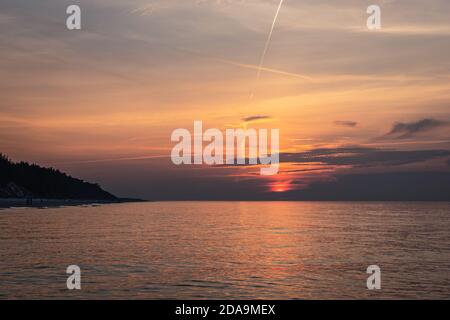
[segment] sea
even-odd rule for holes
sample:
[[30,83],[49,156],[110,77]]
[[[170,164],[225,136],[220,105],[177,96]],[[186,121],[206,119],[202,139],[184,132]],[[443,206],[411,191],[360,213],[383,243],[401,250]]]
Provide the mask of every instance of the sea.
[[[43,208],[9,208],[0,210],[0,299],[287,299],[450,299],[450,202],[415,202],[148,202]],[[71,290],[68,282],[73,274],[69,266],[79,267],[80,290]],[[368,279],[373,276],[373,266],[378,268],[379,289],[368,286]]]

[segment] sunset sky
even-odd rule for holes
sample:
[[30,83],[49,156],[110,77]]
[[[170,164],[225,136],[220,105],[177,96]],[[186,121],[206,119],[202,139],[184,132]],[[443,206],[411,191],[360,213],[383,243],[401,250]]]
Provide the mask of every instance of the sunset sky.
[[[259,80],[257,74],[261,56],[280,0],[39,0],[0,0],[0,151],[16,161],[23,160],[57,168],[74,176],[98,183],[116,195],[151,199],[244,197],[259,198],[269,194],[299,195],[313,183],[334,181],[339,177],[354,174],[390,174],[394,177],[401,173],[450,172],[450,0],[335,0],[285,0],[278,17]],[[193,120],[202,120],[205,128],[255,128],[280,129],[281,172],[276,176],[260,177],[258,168],[240,167],[173,166],[170,157],[172,131],[178,128],[193,130]],[[66,27],[66,7],[77,3],[82,9],[82,30],[69,31]],[[378,3],[382,11],[382,30],[372,32],[366,28],[367,6]]]

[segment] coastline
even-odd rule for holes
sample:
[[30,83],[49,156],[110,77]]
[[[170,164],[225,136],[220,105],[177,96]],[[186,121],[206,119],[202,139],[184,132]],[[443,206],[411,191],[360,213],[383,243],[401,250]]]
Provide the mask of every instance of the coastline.
[[137,199],[127,199],[107,200],[88,200],[66,199],[33,199],[32,204],[25,198],[0,198],[0,209],[15,208],[25,208],[29,207],[34,208],[59,207],[66,206],[98,205],[111,204],[118,203],[141,202],[146,202],[145,200]]

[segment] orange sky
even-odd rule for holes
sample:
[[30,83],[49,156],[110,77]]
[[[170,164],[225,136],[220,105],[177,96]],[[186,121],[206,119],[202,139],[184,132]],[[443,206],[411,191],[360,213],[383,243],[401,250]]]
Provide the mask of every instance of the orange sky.
[[[402,150],[450,150],[448,123],[450,119],[450,26],[446,12],[450,12],[450,3],[446,0],[416,1],[381,1],[383,27],[381,31],[370,31],[365,28],[369,1],[286,1],[280,12],[259,81],[255,84],[259,60],[279,1],[195,1],[191,0],[119,1],[79,1],[82,11],[82,31],[68,31],[65,27],[65,2],[53,0],[34,2],[5,0],[0,5],[0,68],[2,75],[0,82],[0,151],[17,160],[35,161],[43,165],[51,165],[89,180],[97,179],[111,189],[126,192],[118,184],[117,166],[139,167],[151,179],[154,171],[172,176],[176,170],[170,162],[170,133],[177,128],[192,128],[194,120],[203,120],[205,128],[243,127],[245,117],[266,116],[266,120],[245,124],[249,127],[281,129],[281,152],[297,153],[315,149],[353,146]],[[283,163],[281,175],[266,182],[271,191],[282,192],[292,187],[290,182],[300,177],[307,183],[314,176],[318,179],[328,178],[335,170],[347,170],[348,166],[326,166],[322,163]],[[415,123],[424,119],[433,119],[442,124],[400,139],[378,139],[391,131],[395,123]],[[202,174],[229,176],[231,180],[253,173],[249,168],[221,171],[207,167]],[[182,172],[190,170],[189,179],[197,177],[198,168],[181,168]],[[309,173],[289,172],[299,168],[316,170]],[[254,88],[254,99],[248,98]]]

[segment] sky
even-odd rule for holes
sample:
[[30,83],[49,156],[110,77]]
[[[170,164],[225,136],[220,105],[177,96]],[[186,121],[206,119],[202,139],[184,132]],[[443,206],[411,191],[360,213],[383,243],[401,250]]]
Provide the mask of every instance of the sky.
[[[41,0],[0,0],[0,151],[16,161],[23,160],[57,168],[72,175],[100,185],[115,195],[151,199],[295,199],[308,195],[319,198],[322,190],[344,189],[353,192],[381,177],[376,189],[366,189],[368,196],[395,182],[406,198],[423,194],[422,185],[449,193],[450,138],[450,2],[446,0],[335,0],[284,0],[274,25],[273,23],[280,0]],[[174,166],[171,160],[171,133],[178,128],[193,130],[194,120],[202,120],[205,128],[263,128],[280,130],[280,173],[274,176],[261,177],[257,167],[239,166]],[[82,30],[66,30],[66,7],[72,4],[81,6]],[[367,6],[379,4],[382,15],[382,29],[375,31],[366,29]],[[261,69],[260,62],[273,24],[273,31]],[[436,172],[447,180],[436,180]],[[412,188],[408,176],[416,179]]]

